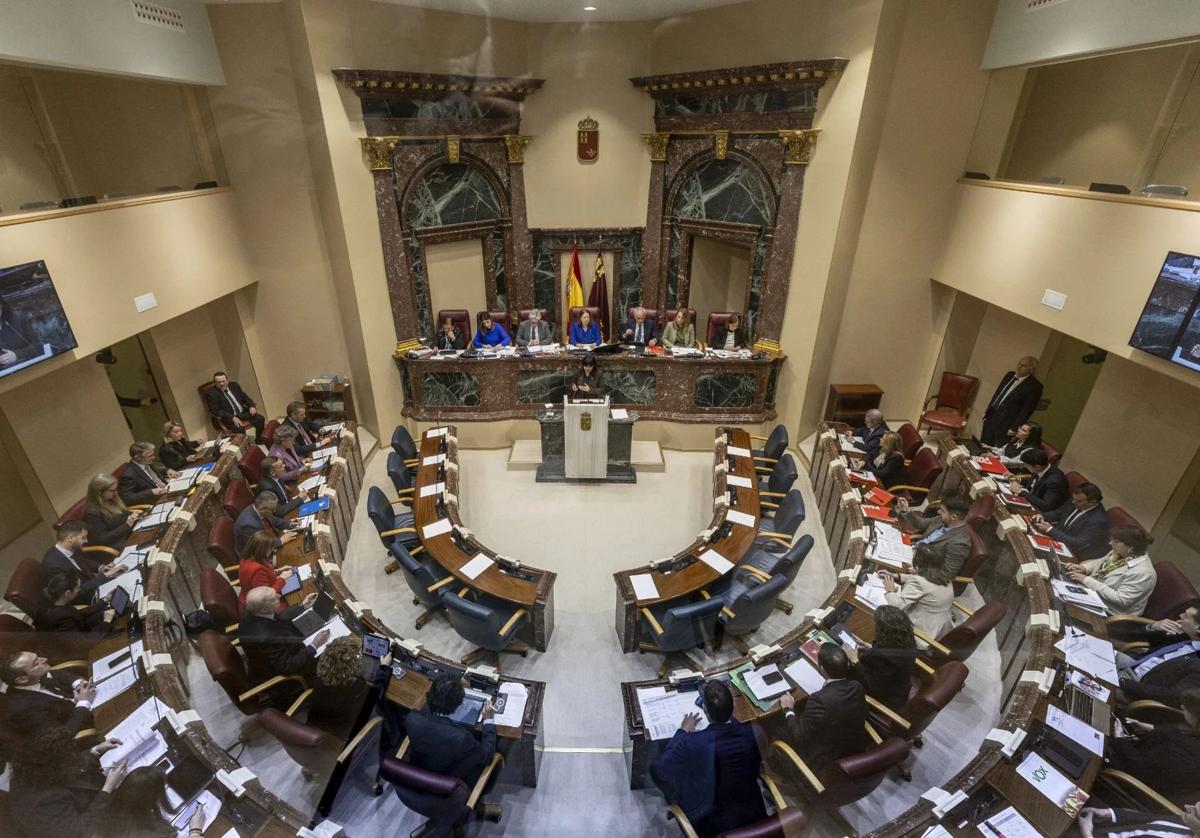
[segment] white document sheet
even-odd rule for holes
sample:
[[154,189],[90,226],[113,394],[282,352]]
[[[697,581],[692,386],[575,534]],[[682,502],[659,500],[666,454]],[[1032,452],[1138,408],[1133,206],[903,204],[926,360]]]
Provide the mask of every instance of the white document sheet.
[[310,564],[305,564],[296,568],[296,574],[301,581],[307,580],[313,576],[313,566]]
[[748,458],[752,456],[752,452],[748,449],[736,446],[729,445],[726,449],[727,455]]
[[424,436],[427,438],[431,438],[445,436],[448,432],[448,427],[442,427],[431,429],[426,431]]
[[1052,578],[1051,582],[1054,594],[1063,601],[1101,615],[1108,615],[1108,610],[1103,601],[1094,590],[1075,583]]
[[628,419],[628,409],[612,408],[610,411],[610,418],[617,420],[623,420]]
[[443,452],[438,454],[432,455],[422,458],[421,465],[436,465],[445,461],[446,456]]
[[315,461],[319,459],[325,459],[333,457],[337,455],[337,445],[331,445],[312,451],[309,456]]
[[452,524],[448,518],[444,518],[423,527],[422,534],[423,538],[432,538],[450,532],[452,528]]
[[753,484],[751,479],[735,475],[727,475],[726,480],[729,486],[745,488],[752,488]]
[[640,601],[659,599],[659,593],[653,579],[652,574],[636,574],[629,577],[634,590],[636,599]]
[[913,556],[913,548],[909,545],[899,542],[884,540],[879,539],[873,544],[869,554],[870,558],[895,566],[902,564],[911,564]]
[[1103,755],[1105,737],[1102,732],[1058,708],[1050,705],[1047,710],[1046,722],[1049,727],[1059,731],[1072,740],[1086,748],[1098,757]]
[[464,575],[473,580],[495,563],[492,558],[484,554],[478,554],[460,568],[460,572]]
[[799,657],[784,669],[786,676],[797,686],[804,690],[809,695],[816,693],[824,686],[826,680],[816,668],[803,657]]
[[1014,808],[1010,806],[986,820],[978,829],[986,836],[995,836],[995,838],[1039,838],[1043,834],[1027,820]]
[[96,696],[93,702],[93,708],[101,706],[132,687],[137,682],[137,672],[136,667],[131,666],[121,670],[96,684]]
[[[203,820],[202,831],[207,829],[215,820],[219,814],[222,807],[221,801],[210,791],[205,789],[197,797],[195,802],[201,805],[203,809]],[[170,822],[177,831],[177,838],[186,838],[190,835],[189,824],[192,810],[192,806],[188,805]]]
[[498,714],[494,717],[495,725],[509,727],[519,727],[522,722],[529,692],[523,683],[505,682],[500,685],[499,692],[506,696],[506,703],[503,712]]
[[297,488],[298,492],[302,493],[316,490],[326,482],[325,475],[316,475],[305,480],[297,484]]
[[166,741],[153,728],[160,720],[168,709],[167,705],[155,698],[149,698],[106,734],[108,738],[119,739],[123,744],[102,754],[100,759],[101,767],[107,770],[118,761],[127,757],[131,758],[130,769],[152,763],[167,752]]
[[700,560],[707,564],[722,576],[735,566],[714,550],[708,549],[699,555]]
[[171,506],[166,509],[158,512],[153,511],[149,511],[142,515],[135,523],[133,529],[136,532],[159,526],[167,521],[171,511],[175,507]]
[[316,656],[320,656],[328,647],[331,642],[339,637],[350,636],[351,632],[339,615],[334,617],[321,629],[304,639],[307,645],[314,645],[314,640],[316,636],[322,630],[329,629],[330,633],[329,639],[321,646],[316,648]]
[[115,591],[117,587],[123,588],[132,598],[136,588],[141,586],[142,574],[140,570],[135,569],[127,571],[104,583],[97,589],[97,597],[102,598]]
[[744,526],[753,528],[757,525],[754,516],[745,513],[738,510],[730,509],[726,512],[726,520]]
[[875,609],[886,603],[886,592],[881,578],[874,574],[869,574],[865,584],[856,586],[855,597]]
[[168,493],[174,494],[188,490],[192,486],[194,479],[190,477],[181,477],[170,480],[167,484]]
[[438,482],[438,483],[427,485],[420,488],[419,493],[419,497],[428,497],[443,492],[445,489],[445,482]]
[[1094,637],[1072,626],[1067,626],[1064,630],[1064,637],[1056,643],[1055,647],[1063,651],[1068,665],[1082,670],[1092,676],[1114,686],[1119,685],[1116,671],[1114,650],[1112,644],[1106,640]]
[[129,569],[143,566],[153,547],[148,545],[143,546],[134,546],[126,547],[119,556],[111,561],[115,565],[123,565]]
[[91,677],[93,682],[97,683],[124,669],[132,667],[134,660],[140,656],[144,648],[143,641],[138,639],[127,648],[120,649],[94,662],[91,668]]
[[691,712],[700,715],[695,730],[704,730],[708,725],[708,721],[704,713],[695,703],[698,693],[669,691],[662,686],[638,689],[637,694],[644,725],[652,740],[670,739],[678,729],[684,717]]
[[745,682],[756,698],[763,702],[789,691],[791,687],[786,678],[782,678],[773,684],[766,684],[765,677],[780,672],[777,664],[771,664],[755,670],[747,670],[743,675]]
[[1074,783],[1036,753],[1030,752],[1016,768],[1017,773],[1046,797],[1073,817],[1077,814],[1082,804],[1087,798],[1087,794],[1076,787]]

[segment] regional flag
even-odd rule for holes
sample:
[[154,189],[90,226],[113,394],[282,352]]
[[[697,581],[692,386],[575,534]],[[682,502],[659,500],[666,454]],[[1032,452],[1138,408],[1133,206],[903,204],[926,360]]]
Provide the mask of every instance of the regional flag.
[[578,253],[577,243],[573,248],[568,276],[566,280],[566,301],[569,320],[569,310],[573,307],[580,307],[584,305],[581,282],[580,278],[581,274]]
[[599,309],[599,321],[603,332],[607,332],[610,314],[609,309],[609,303],[605,268],[602,254],[597,254],[593,280],[589,295],[588,305]]

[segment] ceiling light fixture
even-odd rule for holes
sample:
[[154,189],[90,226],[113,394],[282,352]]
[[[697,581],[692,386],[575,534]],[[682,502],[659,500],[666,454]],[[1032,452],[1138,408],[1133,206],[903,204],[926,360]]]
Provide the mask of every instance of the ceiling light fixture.
[[584,7],[584,11],[589,12],[593,12],[597,11],[597,7],[593,5],[589,5]]

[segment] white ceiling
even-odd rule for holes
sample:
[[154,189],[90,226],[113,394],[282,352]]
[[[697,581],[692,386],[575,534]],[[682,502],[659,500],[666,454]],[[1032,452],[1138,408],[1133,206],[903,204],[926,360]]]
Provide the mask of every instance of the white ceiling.
[[[570,22],[656,20],[711,8],[739,3],[748,0],[376,0],[410,7],[445,11],[471,15],[531,22]],[[205,0],[212,4],[231,2],[261,2],[265,0]],[[596,11],[584,11],[584,6],[595,5]]]

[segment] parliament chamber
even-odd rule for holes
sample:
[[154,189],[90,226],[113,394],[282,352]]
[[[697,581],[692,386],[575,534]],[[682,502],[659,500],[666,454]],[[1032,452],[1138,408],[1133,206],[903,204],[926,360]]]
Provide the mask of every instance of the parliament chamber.
[[1198,11],[1168,0],[1060,2],[919,0],[140,0],[78,3],[0,2],[0,777],[0,837],[454,836],[1200,836],[1200,255],[1195,201]]

